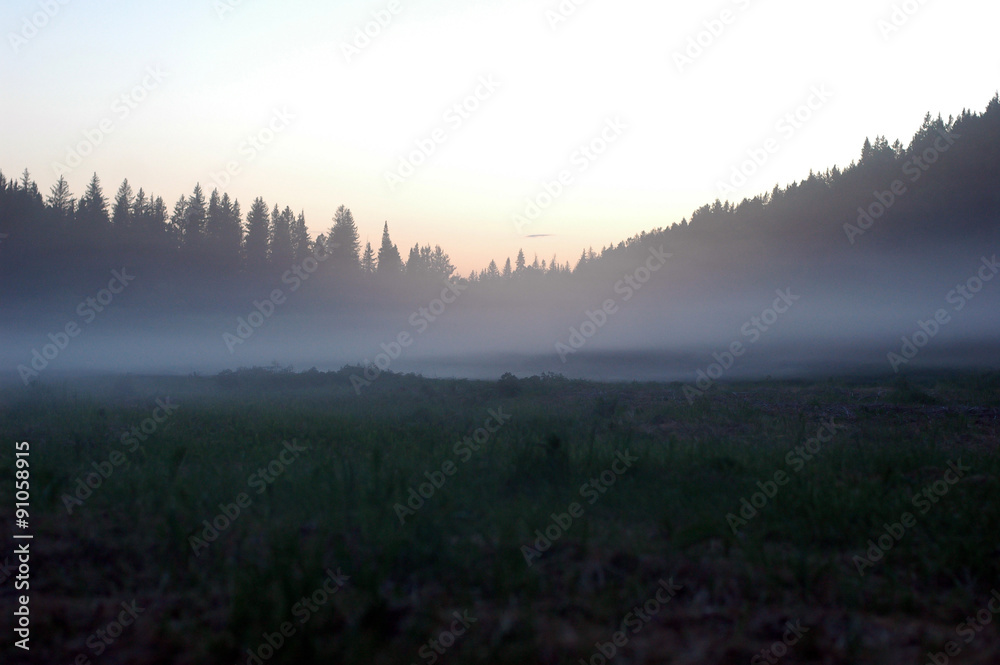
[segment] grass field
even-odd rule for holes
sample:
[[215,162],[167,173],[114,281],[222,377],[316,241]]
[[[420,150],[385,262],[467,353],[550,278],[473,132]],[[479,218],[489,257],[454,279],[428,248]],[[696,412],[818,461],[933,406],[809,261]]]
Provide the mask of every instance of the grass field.
[[[14,441],[31,445],[31,652],[12,648],[11,612],[4,610],[2,649],[20,663],[580,663],[927,663],[929,652],[968,665],[1000,662],[998,625],[964,624],[987,616],[992,591],[1000,588],[1000,421],[1000,376],[937,374],[894,380],[721,383],[690,405],[678,384],[600,384],[551,376],[483,382],[384,375],[357,396],[344,372],[324,374],[253,370],[210,377],[112,377],[0,391],[2,533],[13,532]],[[16,594],[8,577],[0,587],[3,608],[14,608]],[[13,550],[6,534],[0,558]]]

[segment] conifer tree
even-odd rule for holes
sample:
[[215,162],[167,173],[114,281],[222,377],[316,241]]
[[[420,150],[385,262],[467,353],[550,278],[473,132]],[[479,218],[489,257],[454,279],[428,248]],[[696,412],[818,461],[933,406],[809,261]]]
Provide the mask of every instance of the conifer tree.
[[108,212],[108,204],[102,190],[99,178],[95,172],[84,194],[80,200],[77,214],[77,218],[83,233],[88,234],[91,239],[98,237],[106,231],[110,223]]
[[205,197],[200,184],[196,184],[192,194],[188,199],[181,228],[181,237],[183,245],[187,248],[195,248],[201,245],[204,235],[207,214]]
[[370,275],[375,273],[375,255],[370,242],[366,242],[365,249],[361,261],[361,266],[362,272],[366,275]]
[[300,262],[308,256],[311,252],[311,241],[304,216],[304,212],[300,212],[291,227],[291,240],[294,259],[296,263]]
[[403,268],[402,260],[397,247],[391,242],[387,222],[385,222],[382,237],[381,243],[377,258],[377,272],[381,275],[395,276],[401,273]]
[[46,200],[47,205],[53,210],[63,215],[67,215],[73,213],[74,201],[64,176],[60,175],[59,180],[51,187],[49,195]]
[[283,212],[275,204],[271,217],[270,252],[270,263],[277,268],[285,268],[290,267],[294,257],[291,238],[291,226],[294,221],[294,215],[289,206]]
[[334,218],[334,224],[329,233],[331,244],[331,254],[335,265],[343,269],[356,270],[360,268],[360,260],[359,256],[360,248],[359,236],[356,225],[350,210],[342,205],[337,209]]
[[247,215],[246,225],[245,250],[246,267],[249,272],[258,272],[264,269],[267,264],[267,253],[269,241],[269,215],[267,205],[262,198],[256,197]]
[[112,225],[117,233],[121,233],[127,230],[132,224],[132,219],[133,191],[126,178],[117,191],[112,211],[111,219]]

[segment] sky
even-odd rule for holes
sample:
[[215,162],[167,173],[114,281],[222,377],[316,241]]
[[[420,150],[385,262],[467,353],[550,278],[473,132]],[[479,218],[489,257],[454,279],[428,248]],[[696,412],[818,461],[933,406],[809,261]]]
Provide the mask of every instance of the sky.
[[110,199],[123,178],[172,204],[199,184],[239,199],[245,213],[255,197],[304,212],[313,236],[328,230],[338,205],[352,209],[363,242],[378,246],[384,221],[403,254],[415,243],[441,245],[463,275],[517,254],[574,263],[582,248],[617,242],[645,230],[669,226],[715,198],[740,200],[858,158],[864,138],[882,134],[907,144],[928,111],[949,116],[967,108],[981,112],[1000,86],[994,31],[1000,17],[998,3],[967,0],[843,0],[835,4],[780,0],[728,0],[680,4],[635,0],[376,0],[361,2],[246,0],[174,0],[170,3],[63,0],[6,0],[0,7],[0,168],[8,177],[28,168],[44,193],[64,173],[76,197],[96,171]]

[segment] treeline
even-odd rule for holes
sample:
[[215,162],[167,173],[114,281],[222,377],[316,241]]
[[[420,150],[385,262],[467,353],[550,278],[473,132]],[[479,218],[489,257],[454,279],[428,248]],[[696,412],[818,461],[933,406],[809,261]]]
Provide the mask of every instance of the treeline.
[[288,206],[270,208],[262,197],[255,198],[244,218],[239,201],[215,190],[207,197],[199,183],[189,196],[180,196],[169,213],[162,197],[147,194],[141,187],[136,193],[126,178],[110,201],[104,193],[99,176],[95,172],[83,195],[75,200],[62,176],[44,197],[26,169],[19,180],[8,179],[0,172],[0,214],[6,234],[18,242],[22,251],[42,257],[58,247],[73,246],[84,258],[89,251],[110,247],[138,250],[176,263],[178,267],[207,269],[214,274],[265,273],[274,270],[282,271],[314,254],[328,255],[340,271],[388,275],[449,275],[455,270],[441,247],[413,247],[405,264],[389,236],[388,223],[384,227],[382,244],[376,256],[369,242],[361,251],[358,230],[351,211],[340,205],[328,233],[311,238],[303,211],[297,214]]
[[[126,178],[110,200],[104,193],[100,178],[95,172],[82,196],[76,200],[62,176],[44,197],[27,169],[19,179],[9,179],[0,171],[0,227],[17,244],[22,262],[35,265],[62,249],[73,248],[81,263],[111,247],[135,253],[162,266],[175,266],[178,271],[200,270],[210,275],[263,275],[285,270],[316,254],[328,256],[337,274],[413,280],[452,278],[456,268],[440,246],[414,244],[404,260],[385,223],[377,251],[370,242],[360,247],[358,227],[349,208],[340,205],[328,232],[312,239],[303,212],[276,205],[270,208],[262,197],[255,198],[244,218],[240,202],[215,189],[207,196],[199,183],[189,195],[180,197],[169,211],[162,197],[148,194],[141,187],[136,193]],[[572,272],[569,265],[546,261],[527,263],[522,249],[513,263],[508,258],[502,272],[493,261],[488,267],[467,277],[472,281]]]
[[[995,96],[981,115],[967,110],[947,120],[928,114],[908,145],[881,137],[865,141],[858,160],[842,169],[836,166],[784,187],[735,203],[718,199],[695,210],[690,218],[600,248],[584,250],[573,264],[554,257],[528,262],[523,251],[499,264],[495,261],[466,277],[470,282],[510,289],[543,283],[563,285],[566,277],[606,276],[634,264],[649,245],[667,245],[678,257],[671,269],[686,266],[693,270],[742,273],[750,279],[770,261],[836,255],[865,238],[872,250],[994,232],[1000,212],[1000,98]],[[18,180],[0,176],[0,275],[8,283],[32,284],[36,291],[59,281],[55,275],[103,269],[127,256],[164,279],[206,277],[225,281],[274,276],[318,254],[328,253],[333,280],[408,285],[453,277],[455,269],[442,247],[416,244],[403,256],[392,241],[387,221],[377,250],[368,242],[362,248],[353,214],[344,206],[339,207],[327,232],[311,239],[304,213],[255,198],[244,215],[239,202],[216,190],[207,196],[199,184],[169,209],[163,199],[123,181],[112,198],[105,195],[97,173],[77,200],[62,176],[44,196],[26,170]],[[906,190],[886,204],[895,182]]]

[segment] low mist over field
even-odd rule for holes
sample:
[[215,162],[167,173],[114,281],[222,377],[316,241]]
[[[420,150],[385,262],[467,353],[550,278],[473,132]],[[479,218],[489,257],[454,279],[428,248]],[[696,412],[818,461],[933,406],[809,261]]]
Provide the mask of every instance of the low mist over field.
[[42,198],[30,177],[5,182],[1,204],[9,211],[3,279],[12,288],[5,303],[3,362],[27,383],[48,371],[208,372],[271,364],[328,370],[354,364],[438,376],[491,377],[513,369],[526,374],[550,371],[590,378],[683,380],[740,344],[726,372],[735,377],[940,366],[975,367],[997,358],[997,224],[998,199],[994,156],[1000,137],[1000,104],[995,97],[981,114],[967,112],[946,121],[928,116],[908,147],[866,140],[858,161],[736,204],[715,200],[679,222],[647,231],[563,262],[519,253],[462,276],[442,246],[417,245],[400,252],[385,222],[378,252],[367,242],[363,252],[351,210],[340,207],[332,227],[312,238],[303,217],[256,200],[243,226],[238,204],[214,190],[206,203],[202,188],[179,201],[172,216],[134,196],[128,183],[104,206],[100,183],[94,178],[81,202],[58,210],[53,194]]
[[[883,9],[853,1],[817,25],[785,31],[779,41],[790,52],[809,45],[776,76],[771,49],[750,48],[766,26],[809,24],[818,9],[733,1],[706,15],[639,2],[614,7],[491,2],[464,11],[442,5],[329,8],[311,1],[290,11],[245,3],[188,1],[149,13],[112,10],[102,29],[116,33],[107,51],[87,56],[101,75],[87,90],[74,83],[74,65],[30,78],[82,44],[69,25],[94,19],[70,5],[9,7],[11,57],[19,65],[2,76],[24,95],[2,102],[10,120],[0,179],[1,368],[5,379],[28,383],[45,375],[80,372],[212,372],[264,364],[328,370],[350,365],[439,376],[495,377],[506,371],[598,378],[693,379],[715,361],[730,377],[980,366],[996,359],[998,242],[1000,111],[995,82],[971,75],[965,63],[994,56],[976,37],[936,34],[948,11],[916,2]],[[868,45],[834,59],[822,51],[849,37]],[[44,123],[52,104],[74,109],[57,132]],[[151,41],[128,29],[138,21],[165,26]],[[598,35],[612,45],[597,59],[587,35]],[[895,53],[917,54],[910,68],[895,67]],[[714,358],[740,343],[730,367]],[[385,351],[402,334],[411,338],[398,354]],[[519,35],[523,46],[511,52],[504,31]],[[165,27],[183,25],[184,49]],[[270,48],[255,49],[253,35],[266,35]]]

